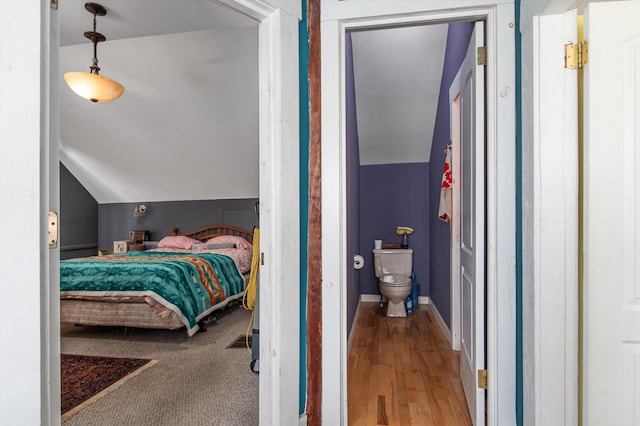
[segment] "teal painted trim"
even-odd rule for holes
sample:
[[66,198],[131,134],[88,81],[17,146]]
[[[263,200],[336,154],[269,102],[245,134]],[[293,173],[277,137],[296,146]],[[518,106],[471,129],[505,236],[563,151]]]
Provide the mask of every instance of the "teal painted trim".
[[299,413],[304,414],[306,407],[306,389],[307,385],[306,362],[306,316],[308,260],[308,207],[309,147],[308,68],[308,37],[306,11],[306,0],[302,0],[302,19],[299,24],[299,103],[300,115],[299,119],[300,133],[300,242],[300,366],[299,399]]
[[523,425],[523,347],[522,324],[522,292],[523,276],[522,265],[523,261],[522,254],[522,236],[523,232],[522,213],[522,102],[522,51],[520,26],[521,0],[515,0],[515,14],[516,80],[516,150],[516,402],[516,420],[518,425]]

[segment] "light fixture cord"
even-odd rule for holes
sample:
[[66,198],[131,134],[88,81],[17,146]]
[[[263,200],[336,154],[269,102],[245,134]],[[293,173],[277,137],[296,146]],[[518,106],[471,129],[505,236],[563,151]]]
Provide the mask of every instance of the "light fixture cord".
[[94,12],[93,17],[93,33],[92,38],[94,50],[94,54],[92,60],[92,64],[90,68],[92,74],[99,75],[99,73],[100,69],[98,65],[97,50],[98,39],[96,31],[96,15]]

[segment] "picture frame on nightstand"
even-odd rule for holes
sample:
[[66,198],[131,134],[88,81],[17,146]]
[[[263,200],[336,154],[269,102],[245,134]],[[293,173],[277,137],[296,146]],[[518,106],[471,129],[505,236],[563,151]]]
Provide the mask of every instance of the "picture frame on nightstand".
[[129,240],[133,241],[136,243],[142,243],[149,240],[149,231],[145,230],[132,230],[130,231],[129,232]]

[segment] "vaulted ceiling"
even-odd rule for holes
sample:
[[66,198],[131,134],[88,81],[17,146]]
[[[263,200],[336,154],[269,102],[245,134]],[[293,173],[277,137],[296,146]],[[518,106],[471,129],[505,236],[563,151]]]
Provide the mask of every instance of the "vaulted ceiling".
[[442,74],[448,25],[444,24],[428,25],[352,32],[357,119],[361,164],[379,164],[429,162],[438,99]]
[[107,16],[97,18],[97,31],[105,35],[108,41],[98,44],[98,57],[102,75],[115,79],[126,87],[123,96],[111,103],[92,103],[77,96],[64,83],[62,76],[66,71],[87,71],[93,53],[91,44],[82,34],[92,28],[92,15],[85,10],[83,0],[60,0],[60,146],[62,162],[100,203],[208,199],[249,198],[258,197],[258,26],[256,22],[207,0],[104,0]]
[[[85,0],[60,0],[59,4],[60,30],[60,160],[100,203],[210,199],[249,198],[259,197],[258,152],[258,23],[210,0],[101,0],[108,14],[97,18],[97,31],[105,35],[108,41],[98,44],[98,57],[102,75],[115,79],[126,87],[122,97],[110,103],[92,103],[77,96],[64,84],[63,73],[70,71],[87,71],[93,55],[92,45],[82,34],[92,28],[92,15],[84,9]],[[446,38],[446,25],[357,32],[353,35],[361,164],[427,162],[429,155]]]

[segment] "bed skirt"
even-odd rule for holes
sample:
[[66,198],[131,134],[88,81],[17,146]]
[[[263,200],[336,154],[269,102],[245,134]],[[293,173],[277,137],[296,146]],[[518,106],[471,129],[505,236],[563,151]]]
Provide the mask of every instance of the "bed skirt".
[[[140,328],[163,329],[173,330],[185,327],[185,325],[176,313],[172,313],[166,318],[160,317],[147,302],[122,301],[124,302],[75,299],[60,299],[60,323],[68,323],[93,326],[119,326]],[[223,302],[214,306],[211,312],[223,308],[231,302],[243,298],[243,293],[228,297]],[[245,289],[250,274],[243,275]]]
[[60,304],[60,314],[61,322],[85,325],[118,326],[159,329],[177,329],[185,326],[177,315],[173,313],[167,318],[163,318],[157,315],[146,302],[126,302],[120,303],[116,302],[69,299],[61,299]]

